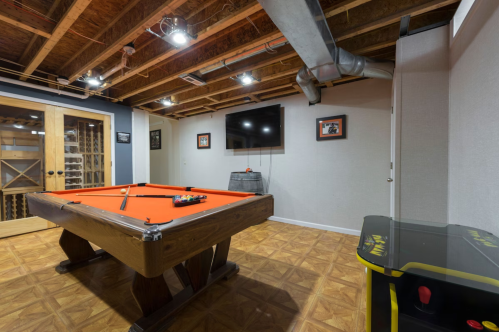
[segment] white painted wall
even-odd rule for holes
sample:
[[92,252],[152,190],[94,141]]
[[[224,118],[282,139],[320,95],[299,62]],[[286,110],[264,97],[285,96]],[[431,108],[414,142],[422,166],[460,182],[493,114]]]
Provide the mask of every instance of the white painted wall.
[[449,101],[449,26],[445,26],[400,39],[397,43],[397,59],[395,83],[394,110],[397,126],[398,141],[396,161],[396,202],[398,206],[394,217],[447,223],[448,201],[448,123]]
[[[386,180],[390,173],[390,135],[391,81],[375,80],[367,80],[322,90],[322,103],[311,107],[303,94],[251,105],[240,106],[217,112],[179,120],[181,176],[180,185],[220,189],[227,189],[231,172],[245,170],[248,165],[255,171],[262,172],[265,186],[269,176],[270,148],[258,149],[245,150],[225,150],[225,114],[280,103],[284,110],[284,146],[272,150],[272,172],[269,192],[275,196],[275,217],[279,220],[296,223],[301,222],[313,223],[312,227],[348,232],[356,234],[360,231],[364,216],[371,214],[389,215],[389,185]],[[316,142],[315,118],[347,114],[347,139]],[[196,145],[197,133],[211,133],[212,143],[211,149],[198,150]]]
[[449,169],[449,222],[476,227],[499,235],[499,74],[498,58],[499,54],[499,1],[491,0],[477,0],[451,45],[450,98]]
[[[170,120],[166,118],[152,115],[149,116],[149,131],[161,129],[162,148],[159,150],[150,150],[150,182],[156,184],[175,185],[179,185],[180,179],[179,142],[179,122],[175,120]],[[148,135],[147,148],[149,151],[149,137]]]
[[150,166],[149,143],[149,112],[139,109],[133,109],[132,118],[132,126],[131,141],[133,153],[133,183],[150,183]]

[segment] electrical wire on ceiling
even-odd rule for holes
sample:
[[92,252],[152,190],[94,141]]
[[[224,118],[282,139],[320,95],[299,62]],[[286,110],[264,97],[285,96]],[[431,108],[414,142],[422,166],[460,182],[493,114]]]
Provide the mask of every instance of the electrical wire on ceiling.
[[91,96],[97,96],[109,99],[116,100],[116,98],[109,97],[102,95],[102,93],[92,90],[90,90],[76,86],[68,85],[64,85],[50,79],[37,76],[33,75],[29,75],[22,72],[6,68],[0,67],[0,72],[12,75],[19,76],[23,76],[33,80],[57,86],[59,88],[70,89],[88,94]]
[[224,11],[225,7],[227,6],[231,7],[235,7],[233,3],[229,0],[230,2],[223,5],[222,9],[217,12],[208,18],[200,22],[199,22],[192,24],[188,24],[188,26],[195,26],[203,23],[209,20],[221,12]]
[[[6,4],[14,7],[27,13],[31,15],[39,18],[45,21],[54,25],[56,25],[58,22],[51,18],[47,16],[40,13],[34,9],[24,4],[21,4],[23,6],[21,7],[15,4],[17,3],[19,4],[21,3],[19,2],[14,0],[14,3],[4,0],[0,0],[2,2]],[[105,43],[98,41],[86,36],[79,33],[71,29],[68,29],[68,31],[74,34],[99,44],[106,45]]]

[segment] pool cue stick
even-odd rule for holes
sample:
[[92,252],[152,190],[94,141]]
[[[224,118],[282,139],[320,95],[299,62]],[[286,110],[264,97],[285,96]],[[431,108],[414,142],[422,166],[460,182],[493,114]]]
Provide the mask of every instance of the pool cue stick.
[[[132,195],[128,195],[128,197],[140,197],[159,198],[172,198],[175,196],[173,195],[134,195],[130,194]],[[123,194],[75,194],[78,196],[94,196],[113,197],[124,197]]]
[[129,186],[124,199],[120,208],[120,210],[124,210],[126,206],[127,202],[128,194],[129,196],[130,187],[131,186]]

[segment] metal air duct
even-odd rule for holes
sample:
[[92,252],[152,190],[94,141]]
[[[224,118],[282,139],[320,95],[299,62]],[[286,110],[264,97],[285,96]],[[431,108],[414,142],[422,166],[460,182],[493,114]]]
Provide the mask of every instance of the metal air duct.
[[301,58],[305,63],[305,67],[297,74],[297,82],[306,94],[312,104],[317,102],[319,93],[313,84],[313,78],[310,73],[321,83],[341,78],[341,74],[388,79],[393,79],[394,62],[390,61],[377,60],[361,56],[357,56],[337,47],[335,43],[318,0],[258,0],[261,5]]

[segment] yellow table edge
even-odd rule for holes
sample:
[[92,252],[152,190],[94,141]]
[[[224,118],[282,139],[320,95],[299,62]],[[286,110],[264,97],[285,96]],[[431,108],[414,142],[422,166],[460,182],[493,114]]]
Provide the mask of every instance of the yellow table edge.
[[[398,277],[402,276],[404,272],[410,269],[420,269],[437,273],[456,277],[469,280],[487,284],[497,287],[499,287],[499,281],[491,278],[454,270],[430,265],[416,262],[410,262],[400,269],[402,271],[392,271],[392,277]],[[384,274],[384,268],[371,263],[364,259],[357,253],[357,259],[366,267],[379,273]]]

